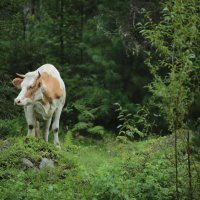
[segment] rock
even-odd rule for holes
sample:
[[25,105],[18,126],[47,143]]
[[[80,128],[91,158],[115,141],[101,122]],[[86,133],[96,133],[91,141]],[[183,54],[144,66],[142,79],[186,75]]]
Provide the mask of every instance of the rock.
[[14,144],[14,141],[10,139],[6,139],[8,140],[2,141],[0,143],[0,152],[6,150],[7,149]]
[[42,159],[39,166],[40,169],[47,167],[54,168],[54,161],[50,159],[46,158],[42,158]]
[[29,168],[33,168],[34,166],[34,165],[30,160],[26,158],[22,158],[22,162],[25,167]]
[[48,186],[49,191],[52,191],[53,190],[53,186],[51,185]]

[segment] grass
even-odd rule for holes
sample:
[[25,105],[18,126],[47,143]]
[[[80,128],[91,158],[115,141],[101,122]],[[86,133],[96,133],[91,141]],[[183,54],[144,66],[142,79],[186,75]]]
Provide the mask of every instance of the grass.
[[[97,141],[84,138],[78,139],[74,139],[71,134],[67,134],[62,141],[62,149],[58,150],[52,144],[44,142],[42,139],[15,137],[5,140],[0,140],[0,200],[17,199],[37,200],[48,199],[65,199],[73,200],[77,199],[94,200],[131,200],[136,199],[141,200],[150,199],[154,200],[158,199],[174,199],[175,190],[174,185],[174,167],[173,136],[154,138],[142,141],[131,142],[122,137],[106,139]],[[184,145],[180,142],[179,148],[180,156],[180,182],[182,199],[187,199],[187,161],[185,158]],[[44,157],[54,160],[55,168],[51,169],[50,168],[38,169],[40,161]],[[195,184],[195,199],[200,197],[198,192],[199,186],[199,181],[196,177],[197,173],[192,165],[193,184]],[[24,157],[30,159],[36,168],[25,168],[21,161]],[[195,165],[199,168],[199,162]]]

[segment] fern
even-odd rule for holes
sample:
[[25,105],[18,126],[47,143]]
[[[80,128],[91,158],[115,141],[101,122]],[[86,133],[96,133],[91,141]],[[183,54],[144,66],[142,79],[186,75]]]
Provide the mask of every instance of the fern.
[[92,127],[87,130],[89,133],[101,136],[103,136],[105,132],[104,127],[100,126],[95,126],[93,127]]
[[100,136],[102,137],[104,135],[105,131],[103,126],[98,126],[100,125],[94,126],[93,122],[95,118],[95,113],[97,112],[98,108],[88,108],[90,107],[85,105],[87,104],[82,100],[78,100],[73,104],[75,109],[79,112],[78,117],[78,123],[76,123],[72,129],[72,132],[76,132],[86,134],[84,133],[88,134],[88,133],[92,135],[93,136]]
[[66,135],[65,137],[65,141],[68,146],[71,146],[72,144],[73,138],[72,133],[73,132],[69,130]]
[[78,120],[81,121],[87,121],[94,120],[95,118],[94,111],[87,106],[86,107],[86,103],[83,101],[77,101],[73,104],[75,109],[79,112],[78,116]]
[[75,131],[77,131],[86,130],[92,126],[92,123],[86,122],[77,122],[79,123],[75,124],[72,130]]

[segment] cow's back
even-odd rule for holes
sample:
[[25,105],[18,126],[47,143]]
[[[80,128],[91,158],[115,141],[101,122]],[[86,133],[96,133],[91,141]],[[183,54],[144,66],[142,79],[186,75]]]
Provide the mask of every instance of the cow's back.
[[41,73],[45,72],[57,79],[62,85],[63,80],[62,82],[62,80],[59,72],[53,65],[49,64],[45,64],[43,65],[36,70],[37,71],[39,71]]
[[48,88],[47,89],[48,93],[47,96],[50,95],[48,96],[52,99],[58,98],[61,98],[62,103],[64,104],[65,102],[66,94],[64,81],[62,79],[59,72],[53,65],[49,64],[44,64],[46,65],[43,65],[35,71],[39,71],[44,81]]

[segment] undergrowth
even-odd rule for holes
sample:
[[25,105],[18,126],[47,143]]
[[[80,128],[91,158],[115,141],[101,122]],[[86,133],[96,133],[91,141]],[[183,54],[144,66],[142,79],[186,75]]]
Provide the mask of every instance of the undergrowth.
[[[56,149],[52,144],[44,142],[43,139],[15,137],[0,141],[0,200],[20,200],[24,199],[31,200],[42,200],[47,199],[52,200],[56,199],[71,200],[80,199],[91,200],[146,200],[175,199],[174,172],[173,136],[154,138],[143,141],[131,142],[122,138],[114,139],[109,139],[102,141],[87,141],[84,139],[74,139],[70,133],[63,140],[61,150]],[[187,168],[186,152],[184,152],[184,142],[180,141],[178,146],[180,154],[179,164],[181,192],[181,199],[187,199],[187,187],[186,183],[187,177]],[[200,168],[197,161],[195,165],[192,165],[193,179],[195,199],[200,197],[199,191],[200,185],[198,181],[196,168]],[[43,157],[53,160],[54,164],[53,168],[44,168],[40,169],[39,165]],[[24,167],[22,160],[24,158],[28,159],[33,163],[34,167]]]

